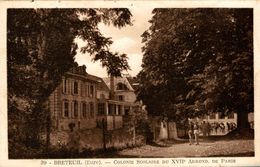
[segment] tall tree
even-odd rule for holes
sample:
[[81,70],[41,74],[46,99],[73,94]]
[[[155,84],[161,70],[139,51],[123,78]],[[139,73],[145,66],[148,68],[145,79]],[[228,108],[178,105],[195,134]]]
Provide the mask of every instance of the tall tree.
[[122,71],[129,69],[126,54],[113,53],[109,51],[109,47],[112,43],[111,38],[104,37],[100,32],[97,25],[101,22],[113,25],[120,28],[126,25],[131,25],[131,14],[129,10],[124,8],[116,9],[8,9],[7,18],[7,39],[8,79],[8,106],[9,122],[13,122],[19,113],[23,112],[24,116],[27,116],[31,129],[25,128],[28,132],[27,137],[32,139],[29,144],[34,143],[38,138],[40,123],[46,113],[47,112],[43,112],[46,105],[45,102],[51,93],[57,86],[60,83],[62,75],[66,72],[73,66],[76,53],[77,45],[73,40],[77,37],[83,39],[87,44],[80,50],[84,53],[88,52],[92,56],[95,61],[100,60],[103,66],[107,68],[108,73],[116,76],[120,76]]
[[139,75],[142,83],[138,98],[142,99],[147,106],[159,106],[160,110],[154,111],[167,113],[171,117],[176,120],[180,117],[189,117],[207,114],[208,112],[217,111],[224,113],[228,111],[235,111],[238,115],[238,129],[242,129],[247,128],[247,113],[253,110],[253,62],[252,13],[252,9],[156,9],[153,11],[154,17],[150,20],[151,26],[143,35],[143,39],[144,45],[143,50],[144,56],[142,65],[143,69]]

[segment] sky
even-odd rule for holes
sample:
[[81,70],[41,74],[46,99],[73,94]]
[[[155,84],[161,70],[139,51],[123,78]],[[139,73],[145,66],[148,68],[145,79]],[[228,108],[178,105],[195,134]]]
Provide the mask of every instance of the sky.
[[[132,14],[133,25],[124,27],[120,29],[116,28],[112,26],[107,26],[103,24],[99,24],[100,32],[106,37],[111,37],[114,42],[110,47],[111,51],[115,52],[124,53],[128,55],[128,62],[131,70],[122,73],[126,74],[130,74],[132,76],[136,76],[141,69],[142,59],[142,54],[141,49],[143,45],[141,42],[142,40],[141,36],[143,32],[149,28],[150,24],[148,21],[152,18],[152,8],[144,8],[146,7],[139,8],[135,7],[129,9]],[[94,64],[91,60],[93,59],[88,54],[84,54],[80,53],[78,48],[77,54],[75,60],[80,65],[86,65],[87,69],[86,68],[87,73],[101,77],[107,77],[107,73],[105,68],[102,68],[100,62],[95,62]],[[79,48],[84,45],[83,41],[77,38],[77,41]]]

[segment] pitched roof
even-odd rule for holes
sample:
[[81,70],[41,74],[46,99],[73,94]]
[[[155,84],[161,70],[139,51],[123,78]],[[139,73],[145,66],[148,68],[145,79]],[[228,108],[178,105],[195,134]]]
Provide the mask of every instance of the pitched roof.
[[97,89],[100,90],[106,91],[110,91],[110,90],[106,83],[105,83],[103,79],[101,79],[101,81],[98,85]]
[[134,90],[137,90],[139,86],[139,83],[137,78],[135,77],[127,77],[127,79]]
[[[123,77],[119,79],[117,78],[114,79],[115,83],[116,84],[122,81],[122,79],[127,82],[124,82],[131,87],[130,90],[135,90],[133,91],[137,90],[138,86],[139,88],[139,83],[137,78],[135,77]],[[110,78],[108,77],[104,78],[103,79],[108,88],[110,89]]]
[[97,90],[109,91],[110,89],[109,88],[102,78],[89,74],[88,73],[88,77],[93,80],[96,80],[98,82],[97,86]]
[[108,77],[104,78],[102,78],[104,82],[110,91],[110,78]]

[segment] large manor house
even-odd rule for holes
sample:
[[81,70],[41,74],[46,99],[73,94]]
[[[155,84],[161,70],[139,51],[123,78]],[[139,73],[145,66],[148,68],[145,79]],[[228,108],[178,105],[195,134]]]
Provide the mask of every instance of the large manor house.
[[[52,121],[52,129],[60,131],[69,130],[69,125],[73,124],[76,129],[81,130],[88,130],[96,128],[106,128],[106,130],[114,130],[123,128],[128,123],[132,114],[138,112],[145,111],[141,101],[137,101],[135,91],[138,87],[139,84],[135,77],[114,77],[102,78],[86,73],[86,67],[84,66],[78,66],[73,68],[62,77],[62,81],[49,97],[49,103]],[[212,113],[211,115],[205,116],[202,118],[196,118],[198,122],[206,121],[210,123],[237,123],[237,116],[235,112],[227,116],[220,115],[219,113]],[[154,140],[156,137],[156,131],[160,131],[160,119],[156,119],[154,123],[154,118],[147,116],[150,118],[151,128],[154,134]],[[249,117],[249,121],[250,123],[253,119],[252,113]],[[178,133],[181,132],[181,127],[178,128]]]
[[122,128],[124,123],[124,117],[128,116],[133,111],[142,110],[141,102],[136,101],[135,89],[138,85],[135,78],[131,77],[116,77],[102,78],[86,73],[86,66],[78,66],[73,68],[62,77],[62,81],[49,98],[49,101],[52,120],[52,127],[56,130],[69,130],[69,124],[73,124],[78,129],[89,129],[94,128],[105,122],[107,130],[112,130]]

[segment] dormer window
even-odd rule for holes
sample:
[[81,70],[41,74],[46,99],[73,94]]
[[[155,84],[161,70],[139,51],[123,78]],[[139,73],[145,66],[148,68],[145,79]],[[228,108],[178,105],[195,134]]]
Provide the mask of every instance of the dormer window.
[[119,82],[117,85],[117,90],[128,90],[127,86],[123,83]]

